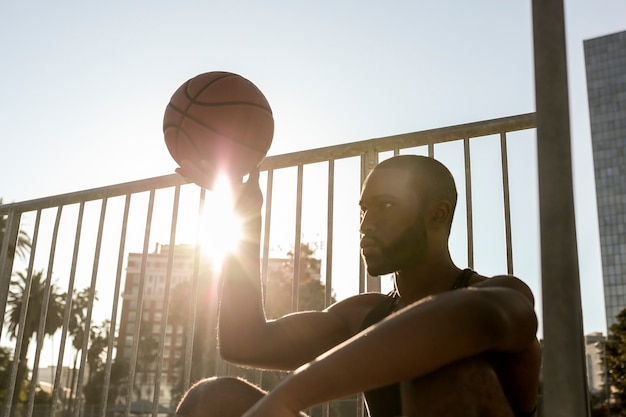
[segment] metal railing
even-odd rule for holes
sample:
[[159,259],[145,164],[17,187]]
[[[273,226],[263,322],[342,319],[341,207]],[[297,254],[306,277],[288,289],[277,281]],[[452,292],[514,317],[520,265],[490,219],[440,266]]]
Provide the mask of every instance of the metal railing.
[[[204,223],[219,216],[215,210],[219,203],[217,194],[201,189],[176,174],[0,206],[0,214],[5,220],[5,231],[0,250],[0,311],[3,325],[0,341],[12,354],[2,416],[10,416],[18,407],[22,416],[41,415],[36,395],[42,371],[49,371],[52,405],[46,415],[111,415],[114,411],[128,416],[143,397],[150,403],[145,413],[171,412],[174,399],[169,391],[177,384],[179,393],[201,376],[238,372],[212,352],[216,362],[204,358],[199,366],[193,353],[194,333],[207,332],[215,340],[217,279],[211,279],[207,290],[202,276],[219,274],[217,262],[209,259],[224,242],[207,243],[206,238],[220,233]],[[516,258],[531,286],[538,288],[539,280],[538,231],[534,113],[267,157],[261,165],[261,183],[265,199],[262,250],[262,279],[266,284],[276,260],[288,261],[293,281],[291,310],[298,310],[306,254],[296,249],[306,245],[320,262],[318,274],[323,284],[322,306],[355,292],[384,291],[390,282],[384,278],[367,276],[358,255],[358,195],[365,176],[378,161],[402,153],[426,154],[442,160],[455,175],[460,198],[451,238],[453,256],[458,264],[479,268],[484,273],[514,272]],[[198,328],[202,301],[192,296],[184,306],[189,312],[185,325],[168,321],[182,306],[175,304],[174,288],[182,282],[190,282],[192,295],[208,290],[210,308],[201,311],[206,321]],[[19,231],[28,233],[33,243],[27,257],[12,256]],[[100,406],[85,400],[85,388],[92,386],[97,370],[100,374]],[[125,390],[111,382],[118,358],[126,357]],[[22,337],[32,317],[27,311],[37,313],[38,328]],[[49,336],[45,324],[59,311],[61,318]],[[143,355],[147,339],[155,341],[152,360]],[[15,391],[21,389],[26,395],[17,408]],[[24,388],[15,386],[24,374],[29,384]],[[144,320],[150,324],[149,338],[141,327]],[[12,321],[17,332],[10,337],[7,324]],[[18,272],[24,277],[22,288],[10,283],[19,281]],[[103,345],[98,353],[92,347],[97,340]],[[259,383],[264,375],[259,372],[252,375]],[[33,300],[34,287],[43,300]],[[21,364],[31,371],[20,373]],[[117,405],[105,406],[107,399]],[[82,305],[77,301],[82,290]]]

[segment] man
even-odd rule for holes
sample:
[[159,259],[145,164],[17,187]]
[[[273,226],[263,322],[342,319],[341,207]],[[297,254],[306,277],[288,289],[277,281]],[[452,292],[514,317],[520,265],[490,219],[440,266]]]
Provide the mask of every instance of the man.
[[[226,260],[223,271],[224,279],[219,321],[220,352],[226,360],[259,368],[293,370],[275,389],[254,403],[244,416],[293,416],[314,405],[364,391],[370,416],[533,416],[536,405],[541,354],[536,336],[537,324],[532,293],[524,283],[512,276],[484,277],[470,270],[461,270],[453,263],[449,253],[448,240],[457,197],[453,177],[444,166],[432,158],[404,154],[384,161],[368,175],[361,194],[361,253],[370,275],[395,274],[395,290],[393,294],[364,293],[341,301],[323,311],[301,312],[269,321],[264,316],[259,275],[259,263],[262,198],[255,175],[243,186],[237,210],[244,221],[245,238],[238,251]],[[187,164],[178,172],[202,185],[200,172]],[[202,401],[209,403],[214,399],[205,395]]]

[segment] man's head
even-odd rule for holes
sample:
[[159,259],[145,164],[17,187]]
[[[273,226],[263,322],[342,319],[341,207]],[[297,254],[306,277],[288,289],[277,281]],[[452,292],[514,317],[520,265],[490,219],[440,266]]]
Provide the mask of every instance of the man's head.
[[360,202],[362,214],[361,228],[362,238],[361,244],[363,256],[370,274],[377,275],[403,270],[423,260],[427,254],[433,255],[433,251],[447,250],[447,243],[457,198],[457,194],[453,177],[446,167],[432,158],[413,155],[402,155],[385,160],[376,166],[365,181]]
[[255,386],[242,379],[229,377],[214,377],[199,381],[190,388],[185,394],[177,407],[176,412],[176,417],[238,417],[242,415],[266,393]]
[[[266,395],[265,391],[243,379],[232,377],[211,377],[195,383],[184,395],[176,409],[175,417],[239,417],[246,413],[253,405]],[[298,417],[308,417],[305,413],[299,412]]]

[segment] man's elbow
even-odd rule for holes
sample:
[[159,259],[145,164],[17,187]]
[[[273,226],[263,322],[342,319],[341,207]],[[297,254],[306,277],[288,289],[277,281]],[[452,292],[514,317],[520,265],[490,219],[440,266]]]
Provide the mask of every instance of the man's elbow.
[[507,292],[499,300],[492,300],[492,322],[491,320],[493,343],[495,350],[508,351],[522,351],[532,345],[536,339],[538,327],[538,320],[531,301],[521,293],[511,290],[503,290]]

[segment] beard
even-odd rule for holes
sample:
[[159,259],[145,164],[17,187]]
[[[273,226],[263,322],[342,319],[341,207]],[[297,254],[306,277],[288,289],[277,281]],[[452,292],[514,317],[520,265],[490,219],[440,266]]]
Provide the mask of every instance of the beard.
[[387,244],[382,244],[377,238],[371,238],[378,242],[378,250],[376,255],[363,256],[368,273],[373,276],[377,276],[400,271],[422,261],[427,253],[428,245],[424,217],[420,214],[415,222],[402,231],[399,236]]

